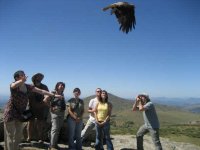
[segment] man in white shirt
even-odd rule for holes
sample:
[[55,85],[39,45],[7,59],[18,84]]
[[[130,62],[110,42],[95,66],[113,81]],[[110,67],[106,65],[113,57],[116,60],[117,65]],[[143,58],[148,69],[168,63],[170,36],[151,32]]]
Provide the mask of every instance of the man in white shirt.
[[89,104],[88,113],[90,113],[89,118],[84,128],[81,133],[81,136],[83,142],[85,138],[89,135],[91,131],[95,126],[95,122],[94,111],[97,104],[101,96],[101,90],[102,92],[101,88],[97,88],[96,91],[96,96],[95,98],[90,100]]

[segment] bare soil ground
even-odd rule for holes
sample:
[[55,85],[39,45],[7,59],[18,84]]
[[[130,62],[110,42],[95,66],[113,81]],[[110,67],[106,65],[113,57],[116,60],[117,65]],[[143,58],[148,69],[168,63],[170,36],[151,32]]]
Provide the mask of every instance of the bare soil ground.
[[[134,135],[113,135],[111,136],[114,147],[115,150],[137,150],[136,145],[136,139]],[[200,147],[187,143],[175,142],[169,141],[169,140],[165,138],[161,138],[161,142],[163,147],[163,150],[200,150]],[[30,143],[23,143],[21,149],[22,150],[43,150],[48,149],[48,147],[49,143],[47,143],[41,144],[36,142],[32,142]],[[144,139],[144,149],[147,150],[153,150],[155,149],[150,136],[145,136]],[[83,150],[92,150],[94,149],[91,145],[95,144],[93,143],[89,143],[91,144],[85,145],[83,146]],[[68,149],[68,145],[66,144],[59,144],[60,150],[66,150]],[[105,144],[103,148],[107,149]]]

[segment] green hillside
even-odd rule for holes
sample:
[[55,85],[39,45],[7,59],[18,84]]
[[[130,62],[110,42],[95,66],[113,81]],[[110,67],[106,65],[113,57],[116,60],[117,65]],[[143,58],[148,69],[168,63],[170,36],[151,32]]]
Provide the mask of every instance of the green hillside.
[[[112,118],[117,121],[117,124],[120,124],[127,121],[131,121],[134,122],[135,125],[139,125],[143,123],[142,113],[140,112],[133,112],[132,110],[133,100],[129,100],[121,98],[111,94],[109,94],[109,100],[112,104],[113,105]],[[157,104],[155,104],[155,105],[159,119],[161,126],[164,125],[184,124],[186,124],[192,121],[200,120],[200,116],[196,114],[184,110],[179,108],[169,106]],[[91,96],[84,99],[85,105],[85,110],[89,109],[88,108],[88,104],[90,99],[95,97],[96,96]],[[86,117],[87,117],[88,113],[86,111],[85,116]]]
[[[155,105],[161,126],[160,130],[160,134],[162,137],[166,137],[172,139],[170,140],[192,143],[197,145],[200,146],[199,139],[200,141],[200,125],[192,124],[189,123],[191,122],[200,121],[200,117],[198,114],[192,113],[183,109],[178,108],[164,105],[156,104]],[[111,120],[111,133],[114,134],[136,134],[137,131],[140,125],[143,124],[143,120],[142,113],[140,112],[133,112],[132,110],[133,100],[129,100],[121,98],[111,94],[109,94],[109,101],[112,103],[113,107],[112,115]],[[84,99],[85,105],[85,109],[84,120],[88,119],[88,112],[87,114],[88,104],[90,99],[95,97],[96,96],[91,96]]]

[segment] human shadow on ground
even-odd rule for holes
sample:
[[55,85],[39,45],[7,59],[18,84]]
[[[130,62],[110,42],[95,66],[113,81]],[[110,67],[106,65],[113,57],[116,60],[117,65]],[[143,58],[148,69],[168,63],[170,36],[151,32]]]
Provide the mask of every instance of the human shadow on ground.
[[33,147],[37,148],[48,149],[49,145],[49,144],[45,142],[43,143],[38,142],[34,141],[30,141],[32,142],[24,142],[20,143],[20,147],[22,148],[29,147]]
[[123,148],[121,149],[119,150],[137,150],[137,149],[125,148]]

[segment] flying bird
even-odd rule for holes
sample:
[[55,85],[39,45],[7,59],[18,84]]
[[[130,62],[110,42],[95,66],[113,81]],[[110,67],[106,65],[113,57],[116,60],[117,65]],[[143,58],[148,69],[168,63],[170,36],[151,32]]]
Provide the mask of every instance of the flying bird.
[[132,4],[127,3],[129,2],[116,2],[118,3],[114,3],[104,8],[103,7],[103,11],[105,11],[109,9],[111,9],[111,15],[114,14],[115,14],[116,18],[117,18],[120,25],[120,26],[119,30],[123,30],[121,31],[127,33],[132,30],[133,27],[135,29],[136,22],[135,13],[135,6]]

